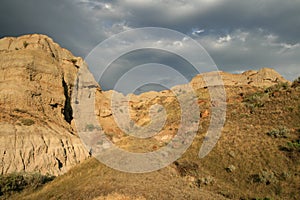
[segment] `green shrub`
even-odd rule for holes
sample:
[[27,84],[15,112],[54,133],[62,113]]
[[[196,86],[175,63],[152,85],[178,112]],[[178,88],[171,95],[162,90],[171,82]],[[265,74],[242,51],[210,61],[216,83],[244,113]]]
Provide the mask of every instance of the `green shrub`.
[[289,85],[288,82],[283,82],[285,83],[281,83],[280,85],[284,90],[288,89]]
[[18,192],[24,190],[22,189],[30,188],[35,189],[54,179],[54,176],[46,175],[42,175],[38,173],[12,173],[10,174],[4,175],[0,175],[0,196],[5,195],[9,195],[14,192]]
[[70,61],[75,65],[77,63],[77,59],[72,58]]
[[291,152],[295,151],[299,151],[300,153],[300,139],[296,140],[295,140],[287,142],[288,143],[284,146],[280,146],[280,150],[283,151]]
[[287,145],[291,148],[295,149],[296,150],[300,150],[300,139],[298,140],[292,141],[287,143]]
[[23,176],[20,174],[14,173],[7,176],[3,176],[0,178],[0,182],[1,194],[5,194],[14,191],[20,191],[24,189],[26,185],[26,183]]
[[294,111],[294,107],[290,106],[286,107],[286,110],[289,112],[293,112]]
[[265,88],[265,93],[271,94],[275,92],[277,92],[282,90],[286,90],[290,87],[289,86],[288,82],[281,82],[277,84],[269,87],[266,89]]
[[260,173],[251,175],[250,178],[251,181],[255,183],[260,183],[268,185],[277,181],[277,180],[274,173],[272,171],[262,170]]
[[16,112],[23,113],[27,113],[27,111],[25,110],[20,109],[16,108],[13,110]]
[[253,112],[255,108],[259,108],[264,107],[265,102],[268,97],[268,95],[262,92],[259,92],[246,96],[244,100],[243,101],[248,108],[250,108],[251,113]]
[[297,78],[297,79],[293,81],[292,86],[292,87],[296,88],[294,87],[299,87],[300,85],[300,77]]
[[177,169],[177,170],[181,176],[185,176],[190,175],[188,176],[193,176],[197,177],[198,176],[199,168],[198,164],[191,162],[185,162],[187,161],[181,162],[175,161],[174,163]]
[[23,44],[24,48],[25,48],[30,44],[28,42],[24,41]]
[[23,118],[22,120],[21,118],[21,123],[26,126],[30,126],[36,123],[31,119],[25,118]]
[[267,134],[272,137],[277,138],[287,138],[289,133],[289,129],[288,129],[285,127],[279,127],[278,129],[274,129],[268,132]]

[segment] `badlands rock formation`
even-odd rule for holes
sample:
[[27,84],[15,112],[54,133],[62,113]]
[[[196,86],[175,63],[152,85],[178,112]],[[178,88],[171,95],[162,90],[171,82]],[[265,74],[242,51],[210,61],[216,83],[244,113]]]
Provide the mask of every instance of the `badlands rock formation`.
[[72,118],[71,95],[78,68],[81,67],[86,67],[81,58],[74,57],[70,52],[62,48],[47,36],[41,35],[28,35],[16,38],[8,37],[0,40],[0,153],[0,169],[1,173],[7,173],[17,171],[39,171],[42,173],[48,173],[56,175],[63,173],[84,159],[88,157],[88,154],[82,145],[80,140],[74,131],[72,124]]
[[[114,95],[115,91],[105,91],[96,95],[96,113],[99,119],[101,126],[110,139],[120,147],[134,151],[150,151],[155,150],[163,146],[171,140],[177,132],[181,122],[182,113],[181,106],[176,95],[170,90],[157,92],[153,91],[143,93],[139,95],[130,94],[126,96],[128,103],[127,107],[120,104],[116,105],[115,111],[112,107],[112,99],[123,95],[119,93]],[[223,85],[226,92],[226,100],[227,104],[240,103],[243,99],[244,92],[254,91],[260,88],[267,88],[280,83],[292,84],[273,69],[264,68],[257,71],[247,71],[241,74],[231,74],[222,72],[217,77],[215,72],[205,74],[201,74],[193,78],[189,84],[194,89],[194,93],[197,97],[200,111],[200,118],[204,120],[210,119],[211,115],[211,109],[214,103],[210,98],[210,92],[213,92],[206,87],[209,85]],[[118,111],[124,113],[129,107],[129,116],[136,124],[142,127],[149,125],[152,120],[158,120],[157,117],[152,119],[149,114],[152,106],[157,105],[162,105],[166,112],[166,120],[162,128],[152,139],[149,143],[144,144],[142,141],[136,140],[131,137],[126,138],[126,134],[124,134],[124,128],[121,130],[118,124],[128,121],[127,115],[118,115]],[[186,89],[186,85],[180,85],[172,88],[172,90],[182,91],[181,94],[184,98],[192,95]],[[222,77],[222,81],[217,81],[218,77]],[[129,130],[130,125],[128,122],[127,126]],[[210,80],[208,84],[204,80]],[[118,123],[115,122],[117,118]]]
[[[0,169],[2,174],[18,171],[36,171],[58,175],[63,173],[89,156],[89,155],[77,134],[74,123],[71,97],[77,77],[78,69],[87,67],[81,58],[75,57],[68,51],[62,48],[47,36],[34,34],[15,38],[9,37],[0,40]],[[134,122],[141,126],[150,124],[149,109],[152,105],[160,104],[165,107],[167,114],[167,120],[161,132],[153,138],[153,145],[149,146],[149,151],[154,150],[169,141],[176,132],[180,118],[179,105],[173,93],[169,91],[149,92],[139,95],[129,95],[130,115]],[[111,108],[111,96],[113,91],[102,92],[98,87],[96,95],[96,114],[103,129],[114,143],[118,143],[122,147],[140,151],[134,148],[136,143],[132,140],[122,140],[124,133],[115,122]],[[244,87],[250,86],[261,87],[267,87],[280,82],[287,82],[278,73],[270,69],[263,69],[259,71],[249,71],[239,75],[234,75],[222,72],[221,73],[225,87],[237,86]],[[191,82],[191,86],[198,91],[199,98],[198,102],[201,106],[201,118],[208,118],[210,102],[206,86],[201,75],[197,75]],[[182,86],[176,86],[179,90]]]
[[[283,83],[288,82],[290,82],[285,79],[277,72],[273,69],[267,68],[263,68],[257,71],[255,70],[251,70],[241,73],[243,74],[232,74],[224,72],[220,72],[220,76],[222,77],[222,81],[225,87],[226,86],[244,86],[265,87],[269,87],[275,84],[283,82]],[[198,88],[205,87],[206,85],[202,77],[202,75],[198,75],[192,79],[191,83],[194,88]]]

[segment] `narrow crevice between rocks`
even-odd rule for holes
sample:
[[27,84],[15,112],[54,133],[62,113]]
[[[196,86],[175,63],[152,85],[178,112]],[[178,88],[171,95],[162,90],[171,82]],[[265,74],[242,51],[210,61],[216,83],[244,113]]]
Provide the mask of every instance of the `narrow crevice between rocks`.
[[67,163],[67,158],[68,160],[67,156],[67,153],[66,146],[63,141],[62,138],[60,141],[63,149],[64,163],[65,166]]
[[65,121],[67,121],[70,125],[73,118],[73,112],[71,104],[71,98],[70,98],[68,86],[63,77],[62,82],[62,83],[64,90],[65,102],[63,112],[64,117]]
[[54,59],[58,59],[56,56],[55,51],[54,53],[54,49],[52,49],[52,45],[51,47],[49,40],[48,42],[48,39],[45,39],[46,42],[49,48],[51,55]]
[[47,155],[48,151],[48,146],[43,135],[41,135],[41,138],[45,146],[46,150],[45,154],[46,153]]
[[23,159],[25,159],[22,154],[22,152],[20,149],[19,153],[21,160],[23,168],[23,171],[27,170],[26,169],[25,160]]
[[56,158],[55,158],[57,162],[58,166],[58,168],[60,171],[63,166],[63,164],[60,159]]
[[1,171],[1,175],[4,174],[4,166],[5,168],[4,158],[6,154],[6,150],[4,150],[1,160],[1,165],[0,163]]

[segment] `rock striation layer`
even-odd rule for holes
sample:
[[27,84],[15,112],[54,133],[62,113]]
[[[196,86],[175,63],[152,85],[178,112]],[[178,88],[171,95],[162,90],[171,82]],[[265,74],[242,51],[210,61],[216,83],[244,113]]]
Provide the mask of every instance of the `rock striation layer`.
[[72,123],[72,115],[71,96],[78,68],[82,67],[86,67],[82,59],[74,56],[68,51],[62,48],[50,38],[44,35],[33,34],[22,36],[17,38],[9,37],[0,40],[0,169],[2,174],[18,171],[38,171],[42,173],[48,173],[56,175],[62,174],[89,156],[82,144],[80,139],[75,132]]

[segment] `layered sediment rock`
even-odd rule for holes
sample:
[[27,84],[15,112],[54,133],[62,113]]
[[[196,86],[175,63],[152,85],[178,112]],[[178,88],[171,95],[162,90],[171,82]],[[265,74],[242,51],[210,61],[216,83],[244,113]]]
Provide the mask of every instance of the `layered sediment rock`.
[[1,173],[7,173],[17,171],[39,171],[43,173],[48,173],[56,175],[63,173],[87,157],[88,155],[79,138],[76,134],[72,125],[72,115],[71,96],[78,68],[82,67],[86,67],[81,58],[75,57],[68,51],[62,48],[47,36],[34,34],[16,38],[8,37],[0,40],[0,158],[0,167]]

